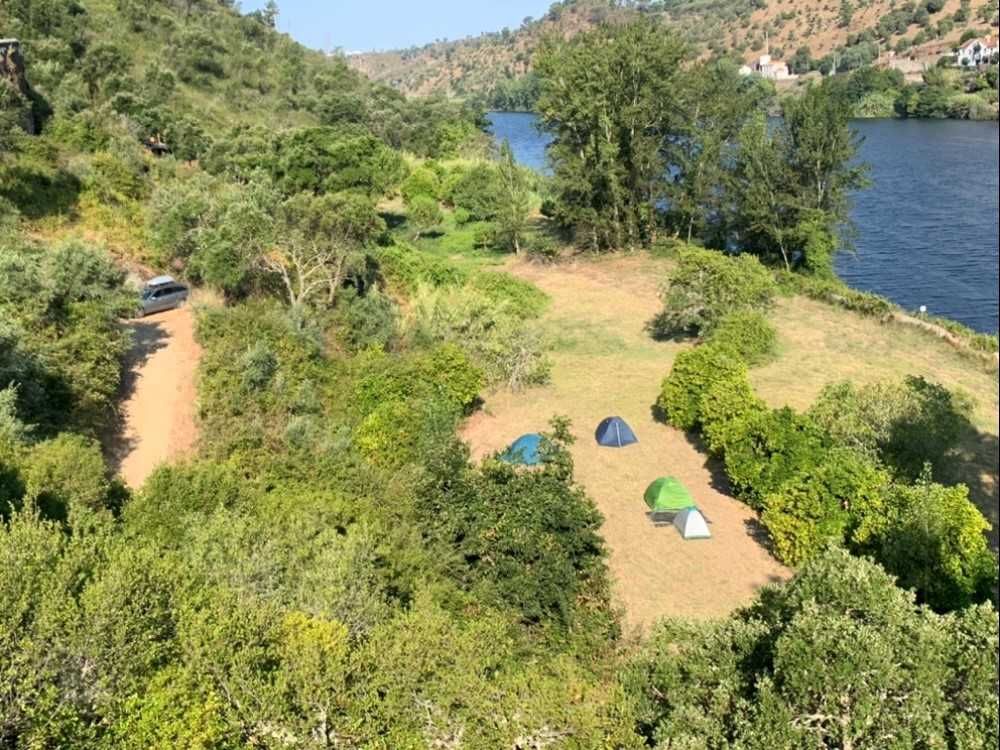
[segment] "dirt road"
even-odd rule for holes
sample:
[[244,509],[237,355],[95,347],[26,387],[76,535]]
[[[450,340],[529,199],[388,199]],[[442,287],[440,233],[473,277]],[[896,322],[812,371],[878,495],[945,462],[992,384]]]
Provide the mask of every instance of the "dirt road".
[[[554,413],[569,416],[573,422],[575,475],[605,517],[602,534],[607,543],[616,599],[624,607],[627,624],[643,630],[663,615],[698,618],[721,616],[750,601],[760,586],[786,578],[790,573],[762,546],[754,512],[727,494],[723,478],[714,473],[705,456],[684,434],[657,421],[651,412],[662,378],[667,374],[680,345],[653,341],[642,328],[659,307],[656,290],[657,276],[640,257],[584,264],[572,270],[516,264],[509,270],[541,287],[553,300],[542,322],[553,345],[552,383],[516,394],[503,390],[487,397],[484,409],[469,419],[462,432],[477,458],[502,448],[523,433],[541,431]],[[691,492],[710,525],[711,540],[684,541],[673,527],[653,524],[642,497],[649,482],[667,474],[680,479]],[[620,415],[633,427],[641,442],[623,449],[597,447],[593,433],[601,418]]]
[[116,434],[107,447],[112,462],[128,486],[138,488],[159,464],[184,456],[193,450],[197,437],[196,414],[196,374],[201,350],[194,337],[194,316],[189,305],[133,321],[129,325],[135,330],[135,338],[122,386],[121,416]]

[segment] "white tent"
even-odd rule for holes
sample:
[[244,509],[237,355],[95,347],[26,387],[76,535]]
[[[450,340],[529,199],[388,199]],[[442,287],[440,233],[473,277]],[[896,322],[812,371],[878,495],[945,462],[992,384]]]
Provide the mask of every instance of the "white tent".
[[704,539],[711,538],[711,534],[709,530],[705,519],[698,509],[694,508],[687,508],[677,513],[674,518],[673,523],[684,539]]

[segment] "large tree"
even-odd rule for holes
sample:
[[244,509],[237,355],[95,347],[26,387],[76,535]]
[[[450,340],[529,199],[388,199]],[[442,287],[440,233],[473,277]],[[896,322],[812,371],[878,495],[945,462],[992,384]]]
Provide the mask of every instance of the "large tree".
[[544,128],[553,136],[549,154],[554,169],[558,221],[573,229],[579,242],[590,249],[606,249],[646,244],[654,236],[658,206],[663,197],[667,164],[665,145],[679,118],[681,65],[688,51],[682,42],[653,23],[646,21],[618,27],[602,27],[575,37],[570,41],[550,40],[539,52],[535,66],[542,80],[538,111]]
[[861,139],[849,125],[851,110],[848,102],[827,84],[810,86],[800,97],[786,100],[781,122],[772,128],[761,118],[751,121],[740,134],[740,151],[734,172],[732,198],[739,243],[746,249],[764,256],[779,258],[787,268],[800,267],[819,273],[832,273],[832,257],[839,240],[844,241],[849,226],[850,192],[867,186],[867,166],[856,162]]

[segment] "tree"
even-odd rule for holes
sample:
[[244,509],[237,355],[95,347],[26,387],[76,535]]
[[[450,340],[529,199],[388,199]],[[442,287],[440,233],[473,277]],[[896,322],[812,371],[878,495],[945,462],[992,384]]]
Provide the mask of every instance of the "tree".
[[675,228],[689,243],[696,237],[714,240],[715,245],[724,246],[723,228],[718,226],[719,219],[724,216],[724,187],[727,165],[731,160],[731,146],[742,126],[770,95],[767,85],[755,78],[741,76],[731,63],[721,61],[710,64],[696,66],[684,75],[681,88],[682,106],[687,116],[681,119],[668,146],[669,159],[674,177],[667,184],[666,191]]
[[622,26],[601,28],[575,36],[571,41],[548,41],[538,53],[535,66],[542,82],[538,110],[543,126],[553,137],[548,153],[554,169],[557,221],[574,231],[579,242],[592,249],[599,250],[647,244],[655,234],[659,202],[663,196],[667,163],[663,148],[680,117],[678,83],[687,49],[677,38],[650,20]]
[[499,165],[499,202],[494,223],[498,239],[504,244],[512,248],[516,255],[520,253],[522,240],[527,229],[531,206],[528,178],[523,170],[515,161],[509,141],[505,140],[501,147]]
[[427,195],[419,194],[406,201],[408,223],[413,225],[413,240],[419,239],[424,234],[439,226],[443,219],[443,214],[437,200]]
[[842,240],[849,225],[850,192],[867,186],[867,166],[854,163],[860,141],[849,125],[850,107],[845,97],[834,94],[831,84],[811,85],[802,96],[785,102],[783,121],[771,132],[762,115],[742,129],[733,182],[734,223],[741,246],[766,258],[775,256],[787,269],[802,268],[823,275],[832,274],[832,257],[838,232]]
[[350,273],[360,269],[364,259],[364,247],[384,230],[384,223],[369,200],[356,194],[338,194],[316,197],[303,192],[289,199],[280,207],[278,237],[275,244],[257,257],[256,262],[260,269],[279,278],[290,306],[296,308],[307,304],[322,294],[326,305],[333,306],[339,290]]

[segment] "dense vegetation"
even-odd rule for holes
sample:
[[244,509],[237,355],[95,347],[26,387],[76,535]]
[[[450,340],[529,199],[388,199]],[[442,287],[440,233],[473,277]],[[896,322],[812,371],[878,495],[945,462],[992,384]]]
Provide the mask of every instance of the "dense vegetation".
[[[733,261],[706,249],[685,254],[654,329],[659,335],[707,335],[711,340],[679,359],[662,406],[669,417],[700,426],[748,501],[761,504],[778,552],[804,567],[791,583],[766,589],[749,608],[703,626],[666,621],[637,650],[623,637],[611,599],[598,511],[574,480],[569,424],[553,417],[538,470],[516,468],[491,458],[473,464],[455,429],[488,387],[544,383],[549,366],[533,323],[549,301],[539,290],[487,265],[501,252],[549,252],[531,216],[545,194],[566,226],[593,225],[604,241],[651,241],[659,230],[659,131],[593,161],[625,189],[620,213],[575,207],[567,185],[593,186],[585,169],[558,174],[554,193],[515,165],[508,148],[485,160],[478,112],[439,100],[407,101],[274,32],[274,8],[243,16],[221,3],[21,0],[0,6],[0,26],[23,39],[30,94],[0,83],[0,416],[0,748],[149,748],[846,747],[996,747],[997,613],[986,603],[996,569],[962,489],[933,481],[963,414],[960,400],[924,381],[830,389],[808,415],[768,411],[752,396],[744,364],[773,352],[765,314],[777,290],[771,272],[749,254]],[[97,441],[112,426],[135,293],[122,267],[139,263],[170,271],[217,295],[218,302],[198,308],[200,446],[191,460],[161,467],[136,491],[112,476]],[[752,107],[705,110],[704,138],[752,132],[794,190],[796,141],[820,118],[842,115],[818,89],[785,133],[761,134]],[[588,65],[604,73],[651,50],[674,60],[676,41],[629,28]],[[702,205],[713,184],[688,180],[669,187],[687,236],[708,236],[715,214]],[[821,271],[826,255],[760,229],[761,258]],[[683,74],[654,56],[647,63],[691,99],[718,83],[737,85],[726,68]],[[830,232],[842,194],[788,209],[781,220]],[[695,142],[691,126],[685,156],[711,174],[722,141]],[[830,168],[841,190],[857,177],[838,161],[851,146],[841,141]],[[156,158],[142,145],[160,137],[172,153]],[[620,101],[600,101],[621,129]],[[632,116],[669,115],[649,101]],[[886,567],[829,546],[837,541]],[[468,241],[461,259],[448,243]],[[26,111],[39,132],[23,129]]]

